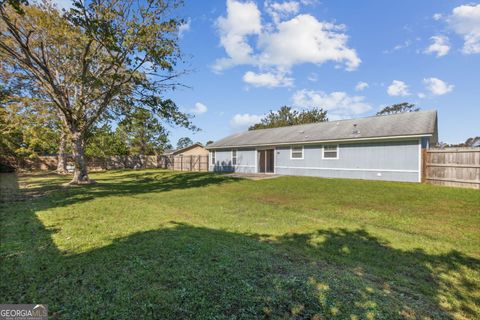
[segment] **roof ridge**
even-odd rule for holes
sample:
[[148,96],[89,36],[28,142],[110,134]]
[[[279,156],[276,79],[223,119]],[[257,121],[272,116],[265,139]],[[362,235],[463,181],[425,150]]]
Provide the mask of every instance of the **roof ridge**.
[[322,121],[315,122],[303,124],[289,125],[280,127],[268,128],[263,128],[245,131],[244,133],[257,131],[270,130],[285,128],[296,127],[320,124],[325,123],[342,122],[346,121],[359,120],[379,117],[401,116],[412,113],[420,113],[433,112],[437,112],[437,110],[435,109],[427,109],[425,110],[413,111],[396,113],[394,114],[378,115],[374,115],[362,117],[345,119],[334,120]]

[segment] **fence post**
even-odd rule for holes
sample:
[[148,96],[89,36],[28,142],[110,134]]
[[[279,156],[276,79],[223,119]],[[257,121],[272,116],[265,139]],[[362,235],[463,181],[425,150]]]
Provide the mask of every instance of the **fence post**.
[[426,182],[427,172],[427,168],[428,154],[426,149],[424,147],[422,150],[422,164],[421,171],[422,169],[421,178],[421,182],[424,183]]

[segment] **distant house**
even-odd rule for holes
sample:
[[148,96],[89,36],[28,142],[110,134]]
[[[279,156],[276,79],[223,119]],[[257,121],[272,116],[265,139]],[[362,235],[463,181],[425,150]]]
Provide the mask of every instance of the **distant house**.
[[210,152],[209,171],[253,173],[269,173],[283,175],[291,175],[382,180],[420,182],[422,174],[422,149],[438,141],[437,126],[437,112],[433,110],[424,111],[318,123],[249,131],[232,135],[211,144],[206,147]]
[[194,144],[184,148],[173,150],[165,150],[164,155],[175,156],[207,156],[209,155],[209,151],[200,143],[196,143]]

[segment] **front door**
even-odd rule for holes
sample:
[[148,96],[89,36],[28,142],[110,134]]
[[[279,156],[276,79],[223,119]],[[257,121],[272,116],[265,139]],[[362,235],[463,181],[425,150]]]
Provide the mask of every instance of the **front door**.
[[258,150],[258,157],[257,155],[258,163],[258,172],[261,173],[274,173],[274,149],[267,149],[265,150]]

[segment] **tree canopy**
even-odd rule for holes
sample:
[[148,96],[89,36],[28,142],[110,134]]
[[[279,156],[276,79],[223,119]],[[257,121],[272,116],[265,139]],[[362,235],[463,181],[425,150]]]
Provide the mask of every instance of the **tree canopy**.
[[388,106],[385,107],[376,114],[377,115],[388,115],[407,112],[416,112],[420,110],[421,109],[417,107],[413,104],[406,102],[402,102],[404,103],[395,104]]
[[38,99],[56,108],[52,114],[58,118],[70,138],[76,167],[72,183],[89,183],[84,152],[86,138],[99,122],[118,118],[123,115],[132,115],[137,108],[148,109],[164,121],[194,129],[187,114],[182,113],[173,101],[163,98],[164,91],[180,85],[175,79],[182,73],[175,70],[176,63],[181,60],[177,35],[178,28],[183,21],[174,17],[174,9],[180,4],[173,0],[147,0],[139,3],[135,0],[94,0],[86,2],[74,0],[72,9],[63,15],[48,1],[24,6],[19,2],[22,14],[10,6],[0,6],[0,57],[3,69],[29,92],[27,96]]
[[181,149],[185,148],[194,144],[192,140],[188,137],[182,137],[181,139],[180,137],[177,143],[177,149]]
[[261,119],[260,123],[255,124],[250,127],[249,130],[252,130],[270,128],[281,127],[294,125],[328,121],[327,111],[320,108],[315,108],[308,110],[303,110],[299,111],[287,106],[283,106],[277,111],[270,111],[265,117]]

